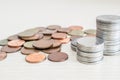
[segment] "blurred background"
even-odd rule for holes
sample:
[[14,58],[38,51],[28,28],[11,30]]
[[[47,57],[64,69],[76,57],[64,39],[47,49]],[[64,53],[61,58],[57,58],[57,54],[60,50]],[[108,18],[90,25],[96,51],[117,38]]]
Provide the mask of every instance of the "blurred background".
[[96,28],[96,16],[100,15],[111,14],[116,15],[120,15],[120,0],[0,0],[0,39],[5,38],[10,35],[14,34],[29,28],[39,26],[45,26],[49,25],[54,24],[60,25],[64,27],[68,27],[70,25],[82,25],[85,29],[88,28]]

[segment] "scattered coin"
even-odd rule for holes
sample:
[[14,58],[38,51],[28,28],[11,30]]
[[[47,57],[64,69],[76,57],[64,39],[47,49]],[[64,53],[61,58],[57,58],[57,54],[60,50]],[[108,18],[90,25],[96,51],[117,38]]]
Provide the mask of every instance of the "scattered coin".
[[72,41],[78,38],[81,38],[81,36],[71,36],[70,39]]
[[45,49],[50,48],[53,44],[52,40],[42,40],[44,39],[36,41],[33,43],[33,46],[38,49]]
[[35,47],[33,47],[33,43],[36,41],[29,41],[25,43],[24,46],[26,48],[30,48],[30,49]]
[[59,47],[55,47],[57,48],[53,48],[42,50],[43,52],[49,54],[57,52],[60,52],[61,50],[61,48]]
[[30,55],[28,54],[37,53],[41,51],[34,49],[30,49],[22,47],[24,48],[21,49],[21,53],[25,55]]
[[96,35],[96,30],[94,29],[88,29],[84,31],[87,35]]
[[13,36],[9,36],[7,39],[10,41],[14,40],[19,39],[18,35],[11,35]]
[[0,50],[0,61],[4,60],[7,56],[7,53],[5,52],[1,52]]
[[68,55],[66,53],[62,52],[56,52],[48,55],[48,60],[49,60],[53,62],[62,62],[67,60],[68,59]]
[[48,35],[52,35],[52,34],[57,32],[57,30],[46,30],[42,32],[43,34]]
[[65,44],[69,42],[70,40],[70,38],[67,38],[59,40],[62,44]]
[[52,33],[52,38],[57,39],[63,39],[67,38],[67,34],[65,33],[54,33],[53,35]]
[[21,39],[23,40],[36,40],[40,39],[40,35],[39,34],[35,34],[36,35],[29,37],[25,37]]
[[3,46],[1,49],[2,52],[13,53],[18,51],[22,48],[20,47],[15,47],[15,48],[7,46]]
[[57,25],[50,25],[46,28],[52,30],[57,30],[61,28],[61,26]]
[[8,46],[13,47],[18,47],[22,46],[25,42],[24,40],[17,39],[19,40],[13,40],[8,42]]
[[62,43],[58,40],[52,40],[53,42],[52,48],[58,47],[61,46]]
[[52,38],[51,35],[43,35],[45,36],[41,39],[50,40]]
[[38,63],[44,61],[46,58],[45,54],[37,53],[32,53],[34,54],[27,55],[25,59],[26,59],[27,62],[32,63]]
[[84,32],[80,30],[73,30],[68,33],[68,34],[72,36],[81,36],[81,37],[85,36]]
[[4,46],[8,44],[8,40],[6,39],[2,39],[4,40],[0,40],[0,46]]
[[63,33],[69,33],[71,30],[68,28],[61,28],[57,30],[58,32]]
[[83,30],[83,27],[82,26],[72,25],[74,26],[69,26],[69,29],[72,30]]

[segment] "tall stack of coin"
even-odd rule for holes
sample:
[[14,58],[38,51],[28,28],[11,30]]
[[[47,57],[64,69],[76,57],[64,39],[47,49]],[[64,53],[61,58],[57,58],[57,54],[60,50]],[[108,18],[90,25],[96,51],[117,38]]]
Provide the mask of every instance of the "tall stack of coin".
[[102,39],[95,37],[85,37],[77,39],[77,60],[82,63],[93,64],[95,64],[101,62],[103,59],[103,55],[104,45],[104,41]]
[[96,36],[104,40],[105,44],[104,55],[110,55],[108,56],[113,55],[120,53],[120,16],[112,15],[100,15],[102,16],[98,16],[96,22],[97,20],[97,32]]

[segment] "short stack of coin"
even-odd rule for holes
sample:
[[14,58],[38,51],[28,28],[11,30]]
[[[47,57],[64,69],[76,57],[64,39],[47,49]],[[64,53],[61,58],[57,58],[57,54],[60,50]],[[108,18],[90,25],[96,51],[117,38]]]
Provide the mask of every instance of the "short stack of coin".
[[120,16],[112,15],[100,15],[102,16],[98,16],[97,19],[97,32],[96,36],[104,40],[105,45],[104,54],[105,55],[110,55],[108,56],[119,54],[120,52]]
[[104,45],[104,41],[102,39],[95,37],[85,37],[81,38],[78,38],[77,41],[77,60],[82,63],[89,64],[95,64],[101,62],[103,59],[103,55]]

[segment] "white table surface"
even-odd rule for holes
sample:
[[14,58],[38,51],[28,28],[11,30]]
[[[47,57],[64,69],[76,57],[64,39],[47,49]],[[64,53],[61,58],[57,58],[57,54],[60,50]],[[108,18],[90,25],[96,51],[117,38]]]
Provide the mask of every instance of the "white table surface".
[[[101,0],[17,0],[0,0],[0,39],[2,39],[6,38],[10,35],[14,34],[29,28],[40,26],[46,26],[52,24],[57,24],[66,27],[70,25],[80,25],[84,26],[85,29],[91,28],[95,28],[96,24],[95,20],[96,16],[105,14],[109,14],[120,15],[120,1],[118,0],[105,0],[107,1]],[[69,57],[68,61],[57,63],[51,62],[47,60],[41,63],[35,64],[30,64],[26,62],[25,61],[25,56],[20,53],[20,52],[9,54],[8,55],[6,59],[2,61],[0,61],[0,80],[120,80],[120,56],[105,56],[103,61],[101,64],[93,65],[87,65],[79,63],[76,59],[76,53],[71,50],[70,48],[70,44],[66,44],[62,46],[62,51],[68,53]]]

